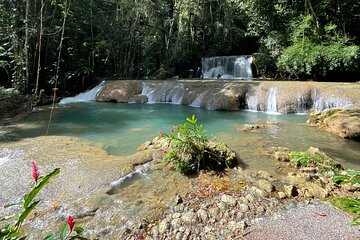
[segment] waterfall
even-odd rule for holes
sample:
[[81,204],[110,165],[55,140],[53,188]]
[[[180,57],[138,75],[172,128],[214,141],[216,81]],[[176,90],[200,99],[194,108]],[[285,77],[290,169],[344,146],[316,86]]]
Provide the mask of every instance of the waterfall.
[[204,91],[206,92],[202,92],[200,95],[199,94],[196,98],[190,105],[190,106],[195,107],[200,107],[198,108],[202,107],[202,103],[204,98],[207,93],[207,91]]
[[341,97],[332,95],[328,96],[327,95],[323,96],[320,94],[319,90],[315,89],[314,89],[312,94],[313,104],[313,111],[325,111],[334,108],[338,108],[347,109],[352,107],[353,103],[345,97]]
[[65,98],[60,101],[60,104],[66,104],[76,102],[83,102],[92,101],[96,100],[96,97],[105,84],[105,81],[102,81],[101,83],[92,89],[82,93],[78,94],[77,96]]
[[277,89],[275,88],[270,88],[268,93],[267,104],[267,112],[274,113],[278,112],[277,111],[277,98],[276,100]]
[[306,113],[307,111],[307,104],[305,96],[303,95],[298,94],[296,98],[295,106],[296,108],[296,113]]
[[204,78],[207,79],[216,79],[219,74],[221,79],[249,79],[253,78],[252,70],[251,67],[253,59],[251,55],[244,55],[242,56],[221,56],[206,58],[203,59],[202,62]]
[[148,97],[148,103],[166,103],[181,104],[185,91],[184,85],[183,83],[165,82],[161,84],[157,84],[154,86],[149,85],[151,84],[143,83],[143,87],[141,95],[144,95]]

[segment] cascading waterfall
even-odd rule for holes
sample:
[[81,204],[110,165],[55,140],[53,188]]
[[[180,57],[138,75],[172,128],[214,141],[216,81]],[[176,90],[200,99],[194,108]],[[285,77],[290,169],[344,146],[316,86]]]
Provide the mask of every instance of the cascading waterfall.
[[152,86],[146,83],[143,83],[143,87],[141,95],[144,95],[148,97],[148,103],[166,103],[181,104],[185,92],[184,83],[179,83],[167,82],[162,84],[158,84],[154,86]]
[[307,111],[307,104],[306,99],[304,95],[299,95],[301,94],[297,95],[296,100],[295,106],[296,108],[296,113],[306,113]]
[[76,102],[80,102],[95,101],[96,99],[97,94],[98,94],[105,84],[105,81],[102,81],[101,83],[92,89],[87,91],[83,93],[78,94],[77,96],[65,98],[60,101],[60,104],[66,104]]
[[251,67],[253,59],[251,55],[245,55],[241,56],[221,56],[206,58],[203,59],[202,62],[204,78],[207,79],[216,79],[219,75],[221,79],[252,79],[253,77],[252,69]]
[[312,92],[313,106],[313,111],[323,111],[328,110],[334,108],[341,108],[345,109],[350,108],[353,104],[351,101],[345,98],[341,98],[337,96],[329,95],[331,96],[322,96],[317,89],[314,89],[313,94]]
[[276,99],[277,89],[275,88],[270,88],[268,93],[267,104],[267,112],[273,113],[277,112],[277,97]]

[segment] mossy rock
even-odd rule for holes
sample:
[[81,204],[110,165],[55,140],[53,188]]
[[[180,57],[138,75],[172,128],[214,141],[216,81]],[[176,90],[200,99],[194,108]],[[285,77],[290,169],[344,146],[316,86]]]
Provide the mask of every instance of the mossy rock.
[[334,109],[324,112],[320,112],[312,113],[307,121],[307,125],[319,127],[324,129],[327,131],[337,135],[344,138],[349,138],[353,139],[358,140],[360,139],[360,109],[348,110]]

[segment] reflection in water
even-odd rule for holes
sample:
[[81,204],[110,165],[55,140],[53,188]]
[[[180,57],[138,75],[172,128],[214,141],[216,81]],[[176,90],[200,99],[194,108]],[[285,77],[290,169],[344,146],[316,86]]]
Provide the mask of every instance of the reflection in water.
[[[318,129],[307,127],[304,124],[308,116],[291,114],[283,115],[272,115],[259,112],[241,111],[212,111],[180,105],[158,104],[121,104],[92,102],[60,105],[56,108],[49,134],[58,135],[75,136],[101,144],[110,154],[119,155],[129,155],[135,152],[140,144],[158,135],[159,130],[168,131],[170,126],[183,123],[185,118],[195,114],[206,130],[209,135],[228,144],[250,168],[268,169],[272,165],[268,158],[266,149],[271,146],[282,146],[287,147],[294,151],[303,151],[312,146],[318,147],[337,160],[349,167],[358,168],[360,156],[360,143],[352,140],[343,139]],[[49,110],[44,110],[30,114],[13,126],[14,133],[18,138],[39,136],[44,133],[49,115]],[[239,130],[243,124],[262,124],[268,121],[279,122],[278,127],[267,127],[256,131],[244,132]]]

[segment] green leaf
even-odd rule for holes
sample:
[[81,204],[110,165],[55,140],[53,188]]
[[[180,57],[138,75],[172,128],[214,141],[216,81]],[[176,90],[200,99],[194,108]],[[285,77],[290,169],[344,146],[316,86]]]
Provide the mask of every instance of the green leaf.
[[341,175],[336,175],[332,177],[331,176],[331,180],[335,182],[342,181],[349,179],[349,176]]
[[78,234],[80,234],[84,232],[84,228],[83,228],[79,226],[75,226],[77,227],[74,227],[74,231]]
[[55,234],[52,232],[48,234],[43,240],[55,240]]
[[65,240],[68,234],[69,228],[68,230],[68,225],[66,224],[64,224],[60,233],[60,238],[61,240]]
[[24,210],[19,217],[19,218],[17,222],[15,225],[17,230],[19,229],[22,223],[31,212],[37,205],[40,201],[36,201],[37,202],[33,202],[31,205],[24,209]]
[[60,168],[57,168],[43,178],[32,190],[29,194],[24,197],[25,202],[24,203],[24,208],[26,209],[34,198],[45,185],[48,184],[49,180],[53,177],[60,173]]

